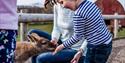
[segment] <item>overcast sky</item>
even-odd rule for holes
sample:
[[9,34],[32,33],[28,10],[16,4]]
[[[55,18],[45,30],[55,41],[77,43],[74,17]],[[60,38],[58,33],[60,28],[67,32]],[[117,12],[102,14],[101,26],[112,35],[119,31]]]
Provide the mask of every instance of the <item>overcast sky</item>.
[[43,0],[17,0],[17,5],[22,6],[35,6],[40,7],[44,7],[44,5],[42,1],[45,1]]
[[[27,6],[31,5],[32,6],[36,4],[41,5],[42,5],[42,1],[44,0],[18,0],[17,3],[19,5],[29,5]],[[124,8],[125,10],[125,0],[118,0],[122,5]],[[97,0],[88,0],[94,2]]]

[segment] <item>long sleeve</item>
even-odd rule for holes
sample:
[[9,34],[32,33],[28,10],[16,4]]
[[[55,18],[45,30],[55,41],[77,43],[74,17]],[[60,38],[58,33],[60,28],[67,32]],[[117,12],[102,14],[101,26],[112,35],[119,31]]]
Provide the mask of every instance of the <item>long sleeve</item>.
[[74,22],[73,20],[74,26],[74,32],[75,32],[73,36],[69,39],[64,42],[63,43],[64,47],[69,47],[75,44],[79,41],[83,39],[84,35],[84,20],[81,16],[75,15],[74,18]]
[[73,45],[83,38],[87,39],[88,44],[92,46],[96,46],[100,44],[107,44],[111,42],[112,38],[112,37],[106,26],[104,22],[104,19],[103,18],[100,10],[96,5],[89,1],[86,0],[82,2],[79,6],[75,12],[74,21],[73,20],[74,26],[74,32],[75,32],[73,36],[64,42],[63,43],[64,47],[69,47]]
[[60,36],[60,32],[57,25],[58,11],[57,13],[58,10],[55,4],[54,6],[54,10],[53,8],[54,15],[54,19],[53,26],[52,35],[51,33],[52,37],[51,36],[52,39],[56,38],[58,40]]

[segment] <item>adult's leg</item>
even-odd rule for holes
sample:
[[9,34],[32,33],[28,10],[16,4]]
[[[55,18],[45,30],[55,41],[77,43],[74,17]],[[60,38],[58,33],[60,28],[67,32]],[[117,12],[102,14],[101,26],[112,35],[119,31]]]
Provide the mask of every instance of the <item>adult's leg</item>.
[[61,51],[54,55],[53,56],[52,52],[41,53],[38,57],[37,55],[37,63],[58,63],[65,62],[63,63],[69,62],[70,63],[70,61],[74,56],[77,52],[76,50],[70,49],[65,49]]
[[14,63],[14,53],[16,46],[16,39],[17,31],[15,30],[0,30],[0,63]]
[[42,37],[47,38],[45,39],[51,40],[51,35],[48,33],[44,31],[37,29],[32,29],[28,32],[27,36],[28,35],[32,33],[35,33]]
[[[45,39],[51,40],[51,35],[48,33],[42,30],[36,29],[32,29],[26,34],[28,35],[32,33],[35,33],[42,37],[47,38]],[[62,42],[59,38],[58,44],[61,44]]]

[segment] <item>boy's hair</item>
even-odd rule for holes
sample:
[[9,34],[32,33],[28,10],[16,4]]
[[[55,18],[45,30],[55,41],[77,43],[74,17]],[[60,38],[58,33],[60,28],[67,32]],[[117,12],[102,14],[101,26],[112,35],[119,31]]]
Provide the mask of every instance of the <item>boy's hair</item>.
[[52,6],[57,3],[57,0],[46,0],[45,3],[45,8],[47,8],[47,5],[50,4]]

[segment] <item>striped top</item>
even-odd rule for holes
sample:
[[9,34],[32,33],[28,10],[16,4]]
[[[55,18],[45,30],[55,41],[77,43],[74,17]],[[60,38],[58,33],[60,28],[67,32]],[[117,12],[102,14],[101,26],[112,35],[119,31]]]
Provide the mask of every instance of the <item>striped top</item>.
[[[60,39],[62,42],[68,39],[74,34],[73,25],[73,21],[74,11],[72,11],[69,9],[62,7],[58,2],[57,5],[54,5],[54,10],[53,8],[54,12],[54,23],[52,33],[51,35],[53,36],[50,38],[55,39],[55,37],[58,41]],[[81,48],[85,51],[87,44],[86,39],[85,41],[83,37],[82,40],[79,41],[75,44],[70,47],[71,49],[78,50],[80,48]]]
[[100,9],[93,3],[89,1],[86,0],[82,2],[75,11],[75,14],[73,18],[74,18],[73,25],[74,23],[74,30],[75,32],[73,36],[69,39],[63,42],[64,47],[69,47],[71,46],[80,40],[84,37],[86,40],[87,38],[88,45],[96,46],[97,45],[103,44],[107,44],[111,42],[112,38],[112,37],[106,26],[104,22],[104,20],[101,13]]

